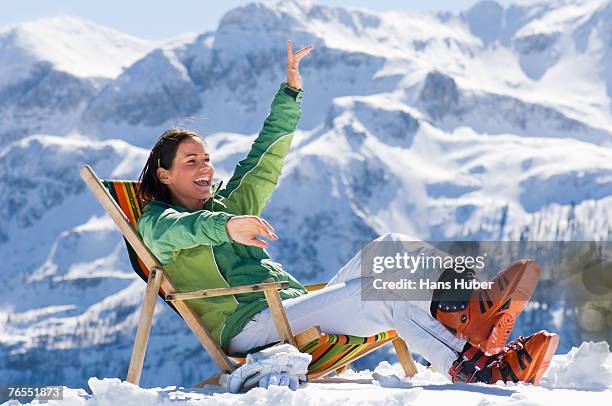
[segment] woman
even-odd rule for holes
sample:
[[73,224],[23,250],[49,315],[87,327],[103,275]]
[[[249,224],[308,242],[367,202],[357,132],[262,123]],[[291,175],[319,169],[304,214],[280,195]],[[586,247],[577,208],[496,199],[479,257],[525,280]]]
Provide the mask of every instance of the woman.
[[[294,53],[289,40],[287,46],[287,79],[276,94],[269,114],[247,157],[239,162],[232,177],[225,188],[212,189],[214,170],[206,144],[195,133],[176,129],[165,132],[156,143],[142,172],[140,196],[147,203],[137,228],[146,244],[164,266],[179,292],[253,284],[268,279],[289,282],[289,288],[279,291],[292,329],[297,332],[317,324],[325,332],[366,336],[393,329],[441,372],[446,372],[453,381],[539,381],[556,347],[557,336],[542,331],[504,347],[512,326],[508,324],[520,313],[526,301],[511,300],[518,289],[532,291],[540,272],[533,262],[517,263],[501,273],[493,282],[509,281],[505,288],[491,293],[490,307],[479,312],[478,290],[469,291],[459,307],[446,306],[444,293],[438,292],[427,302],[396,301],[392,300],[361,301],[360,287],[364,280],[358,274],[360,255],[356,255],[336,276],[328,287],[307,295],[306,289],[278,263],[272,261],[264,249],[268,245],[261,237],[274,241],[278,239],[272,226],[260,216],[277,183],[301,113],[302,81],[299,72],[299,62],[315,48],[308,46]],[[267,303],[260,292],[189,301],[191,305],[226,352],[241,352],[276,341],[278,337]],[[473,278],[473,274],[445,271],[439,279]],[[377,241],[401,241],[407,237],[398,234],[386,234]]]

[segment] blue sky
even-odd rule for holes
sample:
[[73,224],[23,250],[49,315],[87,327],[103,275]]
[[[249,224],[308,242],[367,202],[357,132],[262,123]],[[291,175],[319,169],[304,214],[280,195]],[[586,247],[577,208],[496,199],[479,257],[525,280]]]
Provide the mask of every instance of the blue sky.
[[[100,1],[78,0],[0,0],[0,28],[16,23],[45,17],[67,15],[76,15],[130,34],[149,39],[164,39],[190,32],[201,32],[215,29],[221,17],[227,10],[251,2],[247,0],[179,0],[170,1],[165,0],[110,0]],[[474,4],[477,0],[430,0],[426,1],[408,0],[317,0],[318,3],[336,6],[349,6],[366,8],[374,10],[444,10],[456,12],[467,9]],[[499,4],[506,4],[510,1],[501,0]]]

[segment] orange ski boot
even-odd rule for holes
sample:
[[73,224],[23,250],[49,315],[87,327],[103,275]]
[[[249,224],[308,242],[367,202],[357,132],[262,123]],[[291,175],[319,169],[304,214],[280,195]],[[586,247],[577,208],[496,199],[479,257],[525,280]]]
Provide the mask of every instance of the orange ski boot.
[[526,260],[520,260],[502,271],[484,287],[473,289],[468,288],[476,282],[473,269],[459,273],[451,269],[445,271],[438,281],[462,281],[459,285],[467,288],[439,290],[434,292],[431,308],[432,315],[450,330],[459,338],[465,339],[488,355],[495,354],[502,350],[512,331],[517,317],[523,310],[540,278],[541,270],[536,261]]
[[498,354],[489,357],[476,347],[472,346],[468,343],[452,366],[449,372],[454,382],[464,382],[468,383],[481,382],[492,384],[500,380],[504,382],[525,382],[537,385],[548,368],[557,347],[559,339],[559,335],[542,330],[528,337],[520,337],[508,343],[506,347]]

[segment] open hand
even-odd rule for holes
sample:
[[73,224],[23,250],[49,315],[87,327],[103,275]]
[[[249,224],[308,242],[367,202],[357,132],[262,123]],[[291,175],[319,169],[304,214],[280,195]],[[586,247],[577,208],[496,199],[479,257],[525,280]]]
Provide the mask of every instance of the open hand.
[[264,248],[268,246],[268,242],[255,238],[259,235],[272,240],[277,240],[278,238],[274,232],[273,227],[264,219],[256,216],[248,215],[243,216],[235,216],[229,219],[226,226],[228,234],[233,241],[242,244]]
[[287,79],[286,83],[292,87],[296,89],[301,89],[302,85],[302,79],[299,73],[299,63],[302,58],[310,53],[314,49],[314,45],[310,45],[305,47],[294,53],[293,52],[293,46],[291,40],[288,40],[287,47]]

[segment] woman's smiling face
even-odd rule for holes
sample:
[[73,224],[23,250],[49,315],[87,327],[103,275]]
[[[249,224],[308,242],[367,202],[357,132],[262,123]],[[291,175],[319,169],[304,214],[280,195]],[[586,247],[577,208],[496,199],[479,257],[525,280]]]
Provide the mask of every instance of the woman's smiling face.
[[189,137],[181,142],[178,147],[172,165],[171,169],[158,168],[157,175],[160,181],[168,187],[172,196],[173,204],[184,207],[199,210],[203,208],[203,202],[211,196],[211,189],[214,172],[214,168],[210,161],[210,157],[205,144],[200,138],[194,137]]

